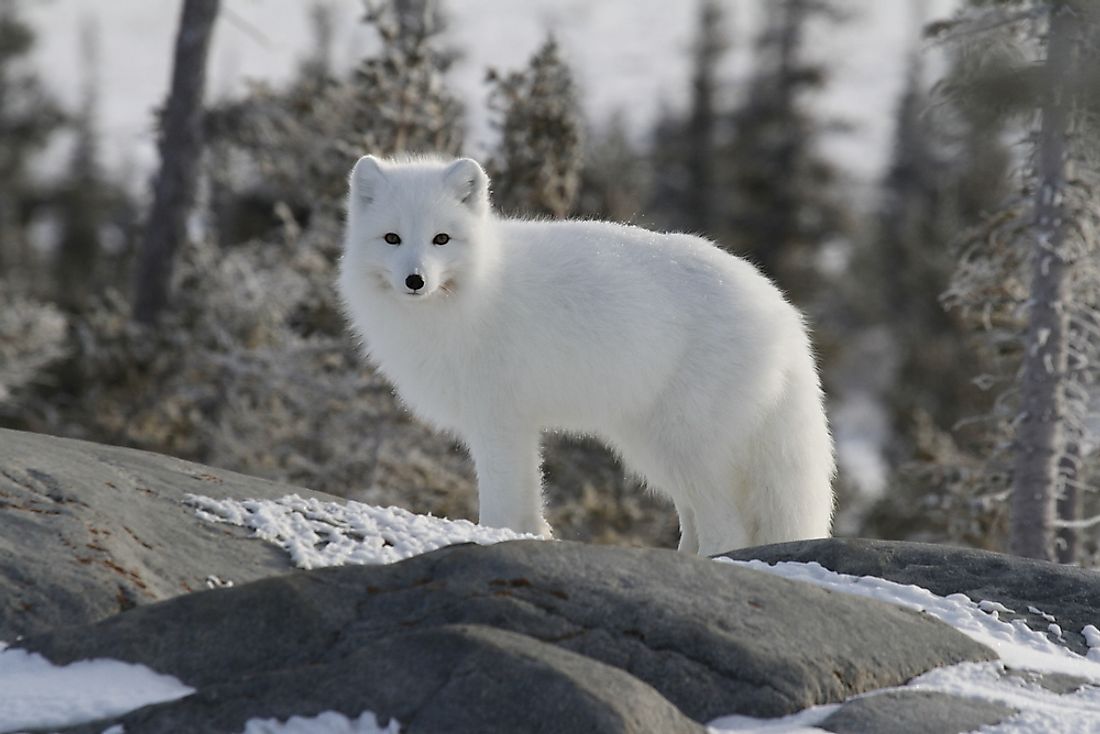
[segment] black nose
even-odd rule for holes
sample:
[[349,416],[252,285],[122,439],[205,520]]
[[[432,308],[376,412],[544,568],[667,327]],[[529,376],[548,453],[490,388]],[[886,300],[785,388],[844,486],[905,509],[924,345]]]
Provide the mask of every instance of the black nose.
[[405,280],[405,284],[410,290],[417,291],[424,287],[425,283],[421,275],[417,274],[410,274]]

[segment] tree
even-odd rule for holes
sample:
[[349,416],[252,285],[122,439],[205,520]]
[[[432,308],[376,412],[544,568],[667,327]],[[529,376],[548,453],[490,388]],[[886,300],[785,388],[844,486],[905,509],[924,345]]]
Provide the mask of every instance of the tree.
[[187,237],[187,218],[193,208],[203,147],[203,98],[206,76],[206,62],[214,25],[221,0],[184,0],[177,35],[171,87],[166,105],[161,117],[160,152],[161,165],[154,187],[154,200],[142,243],[135,287],[133,313],[138,322],[153,325],[168,302],[173,259]]
[[699,10],[698,38],[693,51],[692,104],[688,125],[688,154],[687,167],[689,184],[685,215],[693,223],[692,230],[713,232],[718,213],[716,185],[718,181],[716,156],[718,128],[717,89],[717,69],[729,46],[723,9],[717,0],[702,0]]
[[[892,155],[881,183],[878,206],[869,237],[860,240],[853,257],[853,273],[845,300],[859,329],[892,356],[876,391],[891,423],[884,453],[891,470],[888,493],[878,500],[866,518],[865,532],[891,537],[986,545],[996,541],[989,531],[1001,520],[995,504],[983,502],[967,480],[982,436],[971,419],[989,413],[989,393],[975,385],[974,372],[992,373],[988,350],[968,329],[957,311],[946,310],[940,298],[951,282],[958,234],[978,224],[986,212],[996,207],[1008,189],[1009,156],[1001,142],[1003,124],[974,108],[947,104],[931,95],[923,78],[923,57],[915,47],[911,52],[905,87],[896,109]],[[950,57],[947,80],[960,73],[964,59]]]
[[954,20],[935,29],[951,40],[993,35],[998,54],[956,89],[983,103],[989,115],[1022,121],[1030,128],[1028,165],[1021,172],[1021,194],[1011,197],[974,232],[963,254],[947,299],[967,310],[981,312],[983,322],[1015,336],[1016,385],[1005,402],[1016,410],[1007,424],[1014,450],[1009,469],[1011,493],[1010,545],[1014,553],[1043,559],[1057,558],[1056,534],[1059,527],[1078,525],[1076,488],[1082,484],[1080,452],[1087,436],[1085,421],[1089,385],[1096,375],[1095,359],[1100,328],[1092,297],[1100,283],[1097,197],[1098,168],[1086,145],[1100,105],[1096,92],[1097,50],[1085,41],[1094,36],[1100,15],[1095,4],[1079,0],[1058,0],[1047,3],[1021,1],[974,4]]
[[23,254],[22,233],[23,210],[34,196],[26,174],[27,164],[31,157],[47,143],[63,121],[63,116],[56,102],[44,88],[36,74],[25,67],[25,59],[34,47],[35,33],[18,15],[18,5],[12,0],[0,0],[0,183],[0,273],[10,270]]
[[81,30],[82,60],[85,77],[83,84],[81,108],[73,118],[74,143],[68,173],[57,197],[61,206],[61,235],[54,262],[57,300],[69,310],[79,310],[90,288],[100,248],[99,233],[105,202],[106,185],[99,169],[98,152],[98,135],[95,125],[98,97],[96,82],[98,55],[94,28],[87,24]]
[[1066,84],[1076,65],[1076,16],[1069,2],[1054,2],[1050,17],[1043,68],[1046,92],[1041,101],[1041,119],[1037,150],[1031,277],[1028,322],[1021,378],[1021,413],[1017,431],[1018,450],[1014,470],[1012,517],[1012,550],[1019,555],[1053,560],[1056,511],[1064,465],[1072,442],[1066,424],[1084,416],[1072,416],[1066,393],[1073,383],[1069,375],[1072,347],[1066,306],[1070,300],[1071,270],[1079,254],[1067,248],[1068,229],[1074,224],[1062,193],[1067,184],[1067,166],[1071,117],[1075,103]]
[[659,216],[673,228],[702,233],[718,239],[725,239],[726,232],[720,214],[726,194],[719,171],[723,164],[719,157],[719,138],[728,134],[728,112],[719,108],[720,66],[730,46],[729,31],[722,6],[717,0],[699,0],[696,34],[692,49],[692,66],[690,110],[685,118],[668,110],[663,110],[655,127],[654,142],[654,167],[662,173],[655,181],[654,204]]
[[820,0],[782,0],[767,4],[764,30],[756,41],[755,69],[739,109],[734,112],[732,138],[728,149],[721,154],[730,179],[722,186],[730,192],[723,206],[730,215],[722,228],[729,234],[723,239],[731,251],[748,257],[798,300],[805,300],[815,278],[811,272],[820,245],[843,234],[847,217],[834,191],[836,169],[818,153],[816,148],[823,126],[803,108],[805,93],[821,88],[828,78],[824,67],[802,58],[806,27],[814,19],[837,20],[842,17],[831,3]]
[[508,213],[541,214],[559,218],[567,216],[573,208],[579,190],[583,145],[581,120],[571,71],[561,58],[556,41],[551,36],[531,59],[527,69],[502,76],[491,71],[489,78],[494,85],[489,104],[501,116],[498,125],[501,136],[498,152],[489,165],[489,174],[494,183],[496,206]]
[[614,113],[605,125],[585,135],[585,150],[576,210],[577,215],[586,218],[643,224],[648,213],[646,205],[650,197],[653,177],[646,151],[639,150],[632,140],[623,113]]

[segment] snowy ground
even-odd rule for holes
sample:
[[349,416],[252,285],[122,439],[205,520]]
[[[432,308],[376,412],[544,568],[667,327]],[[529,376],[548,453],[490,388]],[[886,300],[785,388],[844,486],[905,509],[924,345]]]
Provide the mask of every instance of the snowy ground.
[[[1093,624],[1082,630],[1091,647],[1088,656],[1079,656],[1019,622],[1007,623],[998,618],[1002,605],[959,595],[940,597],[920,587],[902,585],[872,577],[857,577],[831,572],[817,564],[783,563],[772,565],[754,561],[736,563],[764,572],[923,611],[934,616],[994,650],[1001,659],[996,662],[963,664],[935,670],[910,681],[905,688],[940,692],[1001,702],[1020,711],[998,726],[982,728],[983,734],[1036,734],[1042,732],[1100,732],[1100,632]],[[456,542],[492,543],[524,536],[505,530],[484,528],[465,522],[415,515],[402,509],[373,507],[354,502],[322,502],[292,495],[276,501],[218,500],[193,495],[187,502],[206,520],[243,526],[284,549],[299,567],[308,568],[355,563],[389,563]],[[151,703],[173,700],[192,692],[184,683],[140,666],[109,660],[86,661],[61,667],[0,643],[0,733],[27,728],[61,726],[118,714]],[[313,718],[296,717],[286,722],[256,719],[249,721],[243,734],[398,734],[399,724],[392,721],[382,728],[369,711],[354,720],[329,712]],[[764,720],[738,716],[724,717],[710,723],[710,734],[752,733],[795,734],[824,731],[815,727],[838,706],[819,706],[782,719]],[[1057,695],[1021,676],[1002,676],[1004,670],[1070,674],[1095,683],[1071,694]],[[1052,629],[1057,634],[1057,619],[1050,617]],[[124,734],[116,728],[103,734]]]

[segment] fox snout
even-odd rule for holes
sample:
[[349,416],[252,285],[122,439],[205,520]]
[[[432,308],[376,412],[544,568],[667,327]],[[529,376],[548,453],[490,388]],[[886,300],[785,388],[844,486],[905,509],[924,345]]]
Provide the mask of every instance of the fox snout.
[[426,268],[419,264],[411,265],[392,271],[392,284],[399,297],[415,296],[424,297],[435,294],[439,286],[439,279],[430,268]]

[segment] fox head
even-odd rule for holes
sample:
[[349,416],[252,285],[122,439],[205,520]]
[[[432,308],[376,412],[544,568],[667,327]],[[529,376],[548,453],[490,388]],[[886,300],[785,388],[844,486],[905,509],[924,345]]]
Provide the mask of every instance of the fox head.
[[347,229],[342,278],[342,287],[372,289],[409,302],[440,299],[454,294],[478,276],[484,261],[485,236],[489,213],[489,180],[478,162],[467,158],[446,162],[428,158],[403,162],[384,161],[368,155],[358,160],[350,175]]

